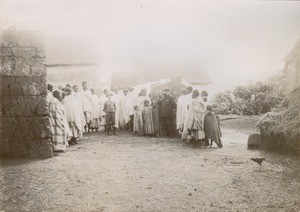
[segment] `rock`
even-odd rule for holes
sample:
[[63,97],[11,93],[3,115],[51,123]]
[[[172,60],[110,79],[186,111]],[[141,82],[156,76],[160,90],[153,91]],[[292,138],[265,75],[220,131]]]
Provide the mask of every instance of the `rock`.
[[247,144],[249,149],[252,149],[259,148],[259,147],[261,143],[261,138],[260,134],[253,134],[249,135]]

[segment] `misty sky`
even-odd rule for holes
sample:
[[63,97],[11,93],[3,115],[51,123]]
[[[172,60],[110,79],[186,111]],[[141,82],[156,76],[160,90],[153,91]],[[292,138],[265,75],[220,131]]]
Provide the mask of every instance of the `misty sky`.
[[244,84],[251,80],[255,81],[265,79],[281,70],[284,64],[283,59],[292,48],[294,44],[300,37],[300,2],[294,1],[190,1],[183,0],[179,1],[167,1],[161,0],[157,1],[143,0],[126,1],[56,0],[2,0],[2,17],[14,21],[31,29],[42,30],[46,36],[78,36],[88,38],[92,48],[102,53],[99,60],[102,65],[102,69],[106,71],[126,71],[134,69],[136,65],[145,64],[171,62],[175,64],[197,61],[205,66],[213,82],[212,86],[214,91]]

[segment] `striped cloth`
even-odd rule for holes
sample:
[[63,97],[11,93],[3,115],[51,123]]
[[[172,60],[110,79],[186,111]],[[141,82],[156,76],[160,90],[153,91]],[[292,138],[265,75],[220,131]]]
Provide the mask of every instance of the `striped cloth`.
[[64,105],[56,98],[52,98],[49,103],[49,118],[51,127],[52,137],[53,150],[56,151],[64,151],[68,145],[67,136],[68,128],[65,114]]

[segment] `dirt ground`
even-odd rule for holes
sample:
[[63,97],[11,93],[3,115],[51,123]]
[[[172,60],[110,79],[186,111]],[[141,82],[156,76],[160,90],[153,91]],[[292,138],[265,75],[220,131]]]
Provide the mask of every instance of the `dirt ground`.
[[[223,149],[218,149],[215,145],[211,148],[194,148],[177,139],[140,137],[136,137],[127,132],[121,131],[118,136],[108,136],[101,132],[86,135],[79,145],[70,147],[67,152],[49,159],[41,160],[1,160],[0,178],[0,211],[128,211],[250,211],[300,211],[300,160],[289,156],[272,154],[267,152],[256,150],[247,150],[246,146],[248,134],[244,132],[253,132],[253,128],[244,127],[240,124],[235,125],[231,122],[222,121],[223,135]],[[260,166],[249,159],[253,157],[263,157],[267,159]],[[238,119],[236,123],[244,122]]]

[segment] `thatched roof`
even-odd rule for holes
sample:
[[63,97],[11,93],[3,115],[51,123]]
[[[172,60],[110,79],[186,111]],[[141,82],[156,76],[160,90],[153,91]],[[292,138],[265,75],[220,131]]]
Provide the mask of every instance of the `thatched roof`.
[[174,64],[147,65],[141,65],[136,67],[134,71],[129,72],[113,73],[112,76],[112,87],[127,87],[131,85],[135,85],[150,82],[156,81],[165,78],[171,78],[169,79],[177,78],[181,78],[185,79],[190,83],[194,85],[206,85],[211,83],[211,79],[203,66],[195,63],[176,65],[176,61],[174,61]]
[[284,59],[286,62],[285,61],[284,73],[286,74],[287,80],[289,83],[287,85],[287,90],[290,91],[300,86],[300,39],[295,45],[293,49],[290,52]]
[[290,93],[283,101],[279,112],[271,112],[264,115],[260,119],[256,125],[261,131],[261,133],[264,139],[262,144],[272,149],[279,149],[282,151],[291,151],[300,154],[300,106],[300,88],[297,88]]

